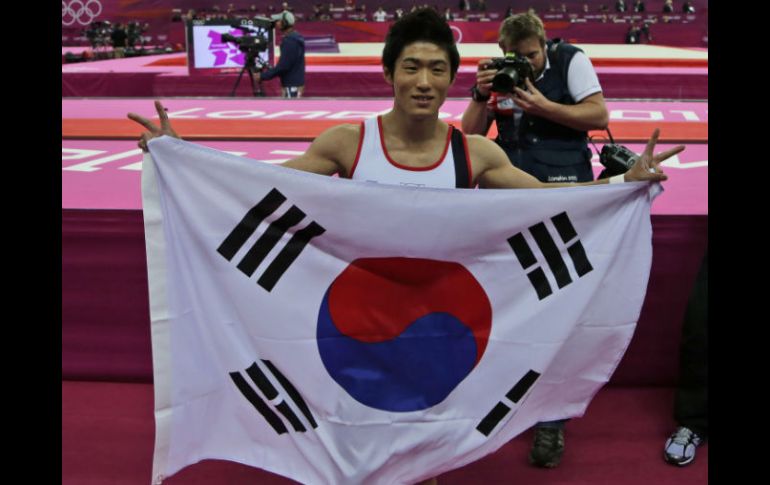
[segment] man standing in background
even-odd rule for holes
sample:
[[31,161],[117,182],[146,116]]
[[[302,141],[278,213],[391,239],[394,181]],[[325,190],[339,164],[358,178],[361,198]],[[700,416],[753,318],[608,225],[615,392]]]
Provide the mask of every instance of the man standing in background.
[[305,80],[305,40],[295,29],[295,15],[286,9],[280,13],[272,16],[276,23],[276,28],[282,32],[282,38],[280,48],[280,58],[278,64],[274,67],[257,74],[257,80],[270,80],[277,76],[280,77],[282,97],[287,98],[298,98],[303,96]]
[[[512,53],[530,62],[534,80],[526,79],[526,90],[516,87],[512,93],[495,93],[491,91],[492,81],[498,70],[488,67],[492,59],[479,60],[476,84],[472,87],[472,100],[462,116],[462,129],[467,134],[487,134],[493,120],[497,123],[498,134],[495,141],[503,148],[512,164],[543,182],[584,182],[593,180],[592,155],[587,143],[587,131],[593,129],[606,129],[609,117],[596,73],[589,59],[579,48],[558,40],[547,40],[543,23],[537,15],[529,12],[506,18],[500,26],[499,44],[504,54]],[[532,465],[548,468],[558,467],[564,450],[564,420],[538,423],[535,427],[535,435],[529,458]]]

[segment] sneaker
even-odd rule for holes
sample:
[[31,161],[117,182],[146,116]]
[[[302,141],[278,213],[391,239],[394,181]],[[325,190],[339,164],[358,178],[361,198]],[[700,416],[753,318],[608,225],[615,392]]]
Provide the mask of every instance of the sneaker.
[[664,458],[666,462],[678,466],[685,466],[694,460],[696,449],[702,442],[702,438],[690,429],[686,427],[680,426],[676,430],[667,440],[664,447]]
[[559,464],[564,451],[564,434],[563,429],[559,428],[543,427],[536,427],[533,443],[529,456],[529,462],[536,466],[546,468],[554,468]]

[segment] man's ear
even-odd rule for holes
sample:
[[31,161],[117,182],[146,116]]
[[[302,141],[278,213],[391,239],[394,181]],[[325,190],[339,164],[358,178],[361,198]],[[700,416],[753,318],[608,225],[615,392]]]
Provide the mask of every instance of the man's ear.
[[393,86],[393,81],[392,74],[388,68],[383,66],[383,76],[385,80],[389,85]]

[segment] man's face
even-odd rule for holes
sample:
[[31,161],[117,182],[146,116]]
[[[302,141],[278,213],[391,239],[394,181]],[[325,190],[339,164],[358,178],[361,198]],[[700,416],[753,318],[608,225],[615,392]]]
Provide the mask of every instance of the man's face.
[[395,105],[406,113],[420,116],[435,116],[446,97],[448,89],[452,85],[450,63],[448,53],[437,45],[429,42],[415,42],[405,47],[396,61],[393,72],[384,71],[386,81],[394,87]]
[[531,37],[526,39],[522,40],[515,44],[511,44],[501,41],[500,46],[504,53],[511,52],[515,52],[517,56],[525,58],[531,63],[536,80],[543,71],[545,67],[545,47],[541,45],[540,40],[536,37]]

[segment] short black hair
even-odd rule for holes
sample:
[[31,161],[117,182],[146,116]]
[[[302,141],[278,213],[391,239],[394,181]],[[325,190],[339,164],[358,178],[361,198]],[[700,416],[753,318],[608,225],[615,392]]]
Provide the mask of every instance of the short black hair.
[[382,64],[392,75],[395,70],[395,63],[405,47],[415,42],[429,42],[437,45],[448,53],[451,71],[451,77],[453,81],[459,68],[460,58],[459,53],[455,43],[452,31],[445,19],[431,8],[421,8],[407,14],[392,24],[386,37],[382,57]]

